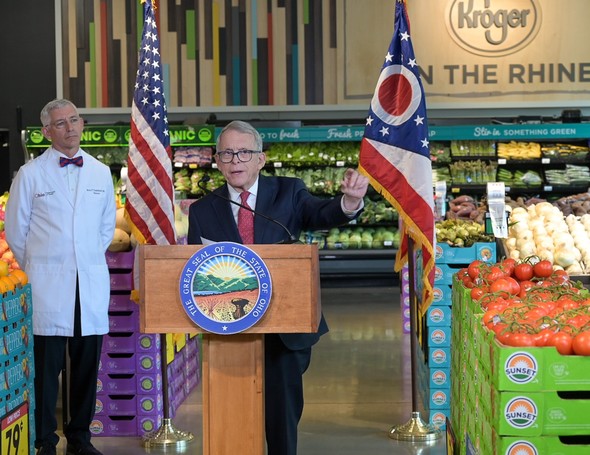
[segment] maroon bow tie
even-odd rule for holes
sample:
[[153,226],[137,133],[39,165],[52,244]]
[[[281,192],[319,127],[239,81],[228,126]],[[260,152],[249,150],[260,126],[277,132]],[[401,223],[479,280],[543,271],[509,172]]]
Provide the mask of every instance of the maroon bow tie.
[[70,164],[73,164],[79,167],[83,166],[83,159],[82,155],[74,158],[68,158],[60,157],[59,163],[60,167],[64,167]]

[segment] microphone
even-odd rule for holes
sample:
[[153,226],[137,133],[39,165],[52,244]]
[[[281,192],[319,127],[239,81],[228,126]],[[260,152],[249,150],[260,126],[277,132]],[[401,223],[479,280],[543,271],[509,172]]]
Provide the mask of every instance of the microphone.
[[198,182],[197,186],[206,193],[215,196],[231,203],[252,213],[280,226],[284,230],[288,236],[288,240],[284,240],[276,243],[281,244],[290,244],[299,243],[298,239],[295,237],[285,225],[277,220],[266,215],[242,204],[229,198],[223,196],[217,193],[210,190],[206,187],[206,183],[210,181],[211,177],[207,174],[204,174]]

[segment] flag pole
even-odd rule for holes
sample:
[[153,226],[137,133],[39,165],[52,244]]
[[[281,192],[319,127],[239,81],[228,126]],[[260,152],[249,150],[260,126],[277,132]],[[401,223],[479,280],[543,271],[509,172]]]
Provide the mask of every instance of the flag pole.
[[[126,188],[125,217],[129,223],[132,231],[140,244],[171,245],[176,244],[176,235],[174,225],[174,191],[172,173],[170,141],[161,64],[157,19],[155,14],[156,0],[139,0],[143,7],[143,28],[139,50],[138,66],[131,111],[130,142]],[[195,438],[191,433],[174,428],[170,416],[167,358],[167,334],[160,334],[163,416],[162,425],[155,431],[144,435],[142,439],[144,447],[175,448],[182,449]],[[135,294],[138,290],[138,250],[136,248],[134,270]]]
[[437,427],[425,423],[422,419],[418,410],[417,397],[418,397],[416,375],[417,370],[416,357],[417,313],[417,301],[415,287],[416,282],[415,269],[414,242],[410,235],[407,236],[408,266],[409,295],[410,307],[410,341],[412,401],[412,408],[411,417],[409,421],[403,424],[392,427],[389,432],[390,439],[417,442],[423,442],[427,443],[435,441],[441,437],[442,433]]
[[151,433],[144,435],[143,440],[143,446],[147,448],[162,448],[175,447],[178,449],[184,449],[194,438],[193,433],[180,430],[174,427],[170,414],[169,398],[168,393],[168,372],[166,359],[167,353],[167,338],[166,334],[160,334],[161,346],[162,370],[163,406],[163,419],[162,424],[159,429]]

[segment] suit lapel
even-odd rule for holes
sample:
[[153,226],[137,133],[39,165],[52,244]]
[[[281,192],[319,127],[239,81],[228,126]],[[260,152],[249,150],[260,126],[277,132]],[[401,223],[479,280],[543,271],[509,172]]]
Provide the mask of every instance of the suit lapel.
[[[256,211],[272,218],[272,202],[276,191],[273,187],[270,180],[261,175],[259,178],[258,188],[258,192],[256,200]],[[254,230],[255,238],[255,243],[272,243],[275,239],[265,239],[267,230],[265,228],[269,221],[260,216],[255,216]]]

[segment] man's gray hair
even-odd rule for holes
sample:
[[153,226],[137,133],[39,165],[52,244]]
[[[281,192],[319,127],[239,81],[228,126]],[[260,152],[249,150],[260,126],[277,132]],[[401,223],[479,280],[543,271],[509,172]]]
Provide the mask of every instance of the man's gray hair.
[[[221,138],[223,134],[227,131],[235,131],[246,134],[250,134],[254,138],[255,144],[255,151],[259,151],[262,152],[263,147],[263,143],[262,138],[260,134],[253,126],[246,122],[237,120],[231,122],[222,129],[217,140],[217,144],[221,143]],[[219,151],[217,147],[216,145],[216,150]]]
[[70,101],[66,99],[54,99],[46,104],[41,111],[40,116],[41,123],[44,127],[49,125],[51,119],[50,112],[54,110],[69,106],[73,107],[77,111],[77,107]]

